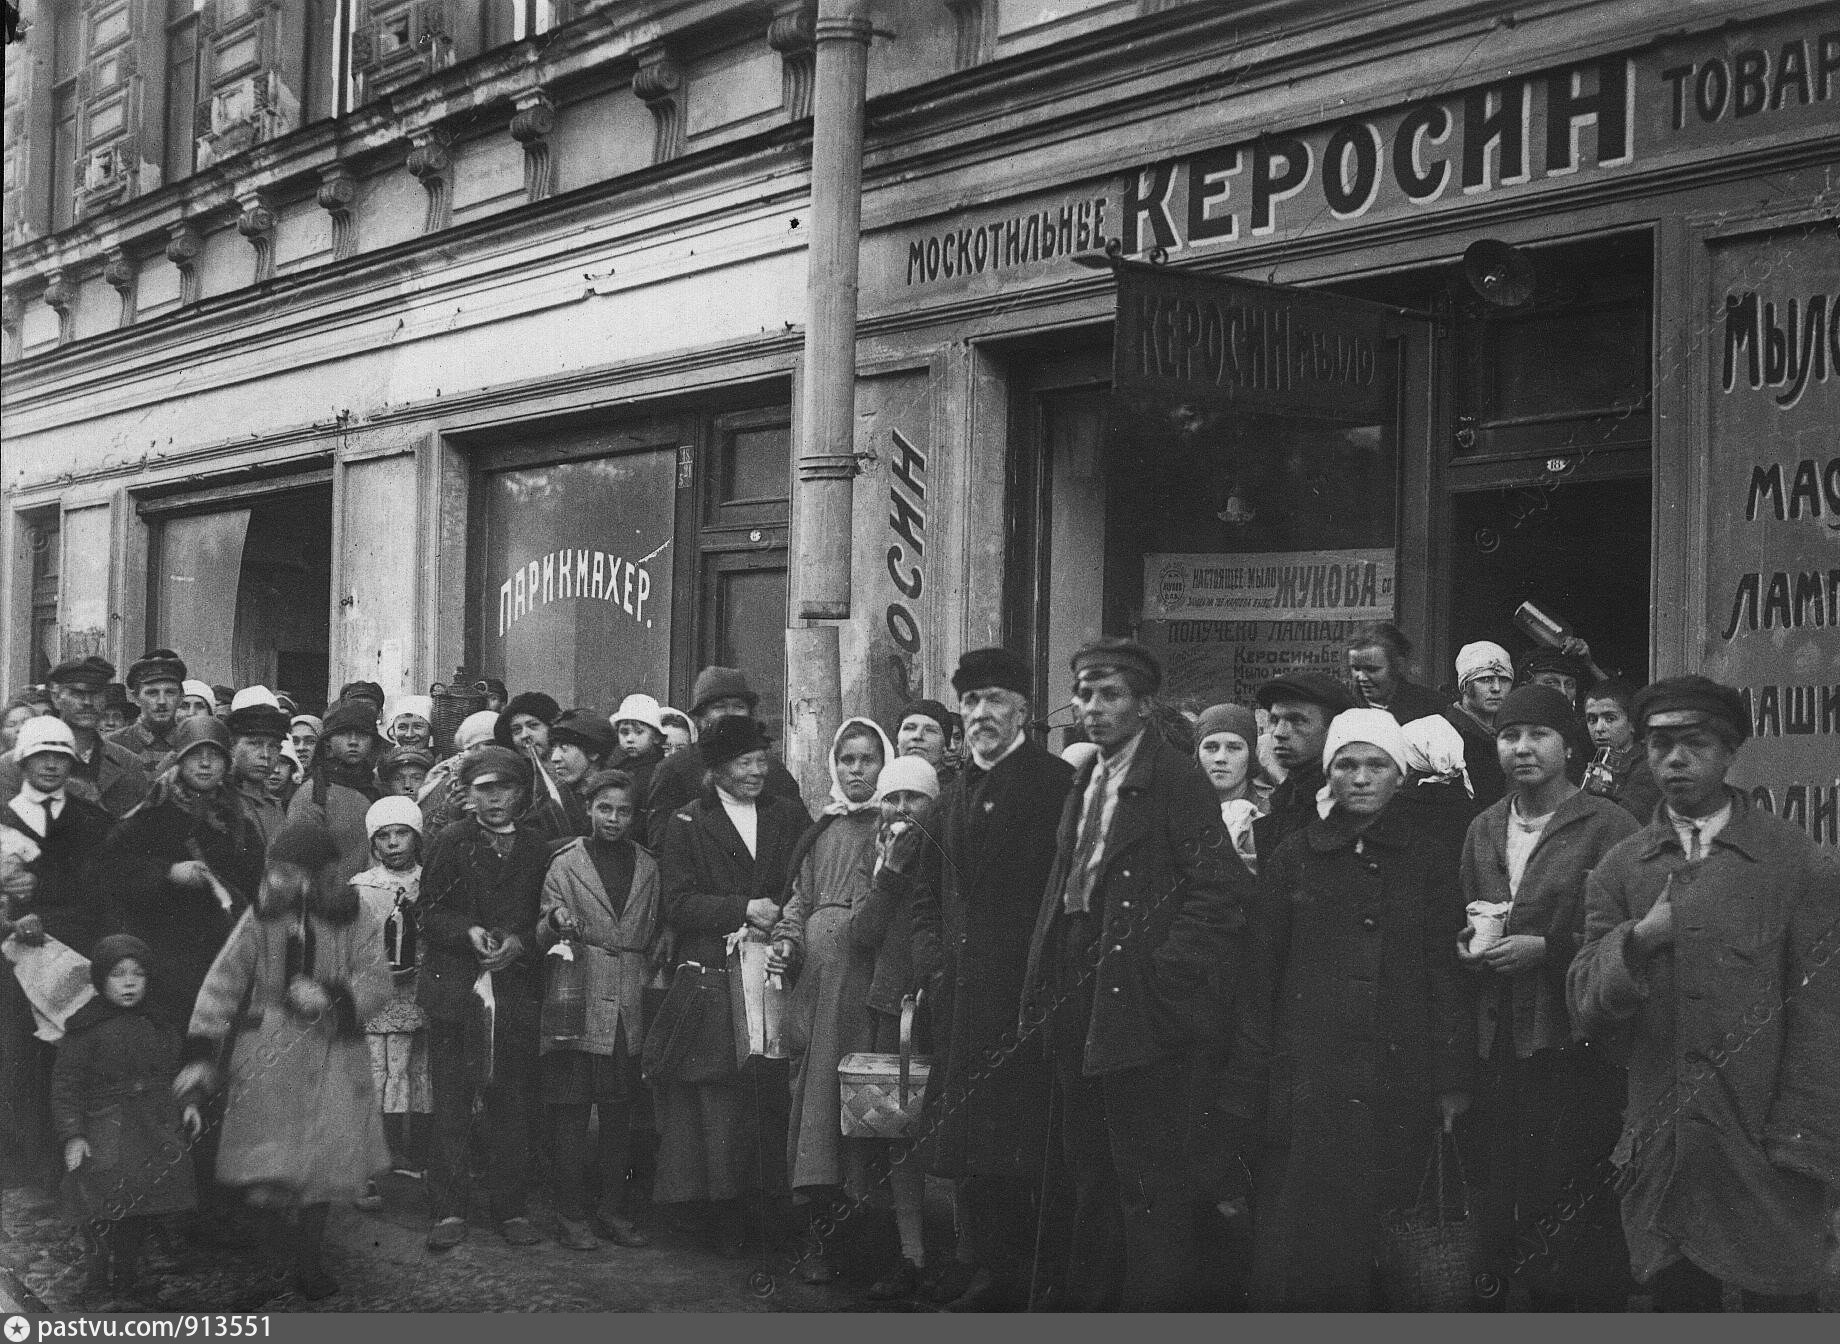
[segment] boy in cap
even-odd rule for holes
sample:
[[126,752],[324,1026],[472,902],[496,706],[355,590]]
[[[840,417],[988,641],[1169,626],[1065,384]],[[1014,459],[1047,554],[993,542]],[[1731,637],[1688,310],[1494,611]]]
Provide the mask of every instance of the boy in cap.
[[1568,995],[1579,1030],[1615,1042],[1628,1057],[1628,1105],[1616,1153],[1624,1230],[1635,1278],[1649,1287],[1657,1311],[1719,1311],[1725,1284],[1742,1290],[1745,1310],[1814,1310],[1822,1271],[1825,1226],[1840,1180],[1840,980],[1832,961],[1840,927],[1840,868],[1798,826],[1758,808],[1726,779],[1751,728],[1745,702],[1731,687],[1694,675],[1663,679],[1640,692],[1633,708],[1664,803],[1650,824],[1612,848],[1587,879],[1585,943],[1568,971]]
[[492,1216],[507,1243],[527,1246],[542,1240],[527,1215],[533,1126],[538,1114],[539,1015],[542,989],[536,928],[550,846],[517,822],[533,780],[527,757],[506,747],[488,744],[466,759],[459,773],[472,813],[448,824],[432,843],[423,875],[417,913],[423,956],[416,997],[429,1020],[430,1061],[434,1088],[434,1141],[428,1181],[434,1219],[426,1242],[431,1251],[450,1249],[467,1235],[469,1125],[477,1080],[468,1052],[468,1020],[479,1008],[473,988],[482,973],[489,974],[493,1001],[490,1076],[483,1091],[491,1156],[488,1180]]
[[126,687],[139,709],[139,717],[110,739],[139,758],[144,773],[151,777],[160,761],[172,748],[171,737],[177,723],[176,712],[188,670],[176,651],[158,647],[131,664],[126,675]]
[[[287,718],[277,705],[255,698],[234,708],[227,721],[232,741],[232,785],[246,812],[261,833],[265,848],[286,824],[286,811],[270,790],[270,780],[288,730]],[[239,691],[239,700],[248,693]]]
[[367,698],[336,702],[325,716],[323,734],[316,745],[313,765],[288,805],[288,821],[316,823],[330,832],[340,851],[339,878],[347,881],[369,864],[369,836],[363,821],[370,805],[379,795],[374,773],[374,759],[379,741],[376,711]]

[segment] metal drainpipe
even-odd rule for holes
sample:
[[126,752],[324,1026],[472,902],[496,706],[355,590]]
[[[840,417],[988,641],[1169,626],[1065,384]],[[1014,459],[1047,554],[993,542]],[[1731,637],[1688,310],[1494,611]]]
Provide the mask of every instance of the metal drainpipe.
[[853,439],[864,104],[871,29],[866,0],[821,0],[815,26],[811,209],[798,468],[794,499],[792,571],[795,623],[786,631],[789,715],[787,748],[793,772],[809,796],[822,796],[829,786],[829,735],[842,718],[838,628],[810,623],[846,620],[851,612],[852,480],[857,470]]

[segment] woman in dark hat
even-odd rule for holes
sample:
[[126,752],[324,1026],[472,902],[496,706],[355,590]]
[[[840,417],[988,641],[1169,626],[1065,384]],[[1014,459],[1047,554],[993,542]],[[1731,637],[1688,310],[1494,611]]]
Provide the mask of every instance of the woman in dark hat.
[[525,691],[512,698],[498,715],[493,741],[524,756],[530,764],[533,780],[527,809],[518,819],[518,825],[554,842],[588,833],[586,810],[572,789],[558,781],[550,765],[552,727],[563,717],[559,704],[542,691]]
[[[809,820],[801,807],[764,792],[769,766],[767,729],[751,717],[731,716],[711,722],[697,744],[705,772],[703,795],[667,816],[659,855],[665,923],[675,936],[679,978],[692,973],[683,963],[718,969],[726,964],[728,935],[747,928],[769,933],[778,919],[791,856]],[[707,1212],[719,1247],[738,1254],[746,1234],[744,1199],[755,1191],[784,1194],[787,1090],[786,1070],[753,1059],[748,1066],[762,1075],[751,1079],[733,1066],[734,1045],[724,976],[704,978],[723,1004],[704,1018],[708,1039],[687,1042],[660,1066],[649,1039],[646,1052],[656,1090],[658,1127],[663,1137],[654,1192],[658,1204],[694,1203]]]
[[[1574,1037],[1565,999],[1566,972],[1583,937],[1585,880],[1610,849],[1639,826],[1615,801],[1578,790],[1567,773],[1583,752],[1577,719],[1561,690],[1533,683],[1508,694],[1496,716],[1498,751],[1510,792],[1479,815],[1468,827],[1461,872],[1464,901],[1504,907],[1502,934],[1483,947],[1471,929],[1460,935],[1458,958],[1471,971],[1478,998],[1479,1099],[1472,1127],[1479,1141],[1468,1175],[1486,1179],[1481,1211],[1499,1281],[1517,1264],[1536,1309],[1621,1311],[1631,1288],[1614,1200],[1599,1173],[1617,1138],[1624,1077],[1595,1042]],[[1548,1239],[1534,1233],[1539,1218],[1564,1206],[1568,1185],[1591,1201]],[[1527,1248],[1544,1242],[1543,1253],[1527,1258]]]
[[948,763],[948,752],[953,738],[955,715],[937,700],[919,699],[909,704],[901,713],[894,736],[896,755],[913,755],[925,760],[933,767],[939,786],[943,790],[956,776],[957,770]]

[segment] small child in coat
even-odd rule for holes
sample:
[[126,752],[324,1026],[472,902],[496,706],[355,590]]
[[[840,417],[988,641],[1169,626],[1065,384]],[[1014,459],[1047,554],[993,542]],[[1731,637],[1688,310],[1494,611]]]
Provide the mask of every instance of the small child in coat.
[[[416,1003],[417,942],[414,915],[420,887],[423,825],[422,813],[409,796],[388,796],[372,804],[365,817],[374,863],[351,880],[363,908],[376,917],[383,927],[383,944],[392,979],[392,997],[365,1025],[375,1087],[380,1100],[386,1139],[396,1169],[421,1172],[428,1138],[428,1121],[417,1124],[413,1118],[431,1116],[433,1104],[425,1015]],[[380,1208],[382,1203],[374,1183],[357,1203],[363,1208]]]
[[93,1260],[85,1295],[93,1306],[105,1298],[130,1298],[140,1248],[149,1222],[157,1216],[189,1210],[196,1206],[192,1169],[182,1128],[194,1139],[203,1127],[198,1107],[174,1100],[173,1083],[181,1065],[182,1043],[179,1027],[154,1015],[147,1005],[147,986],[154,968],[152,952],[139,939],[118,933],[99,940],[91,955],[91,978],[99,995],[72,1015],[59,1046],[52,1081],[52,1114],[67,1170],[64,1192],[71,1215],[82,1222]]

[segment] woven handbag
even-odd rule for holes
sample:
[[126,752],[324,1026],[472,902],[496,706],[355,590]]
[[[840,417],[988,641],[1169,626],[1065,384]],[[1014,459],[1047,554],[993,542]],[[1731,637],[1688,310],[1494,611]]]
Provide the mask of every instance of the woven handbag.
[[899,1053],[857,1052],[844,1056],[838,1065],[841,1131],[845,1138],[899,1139],[910,1137],[918,1129],[932,1061],[929,1057],[912,1055],[912,1031],[919,996],[909,993],[902,1001]]
[[[1414,1206],[1391,1213],[1383,1224],[1379,1265],[1383,1291],[1389,1311],[1456,1312],[1473,1310],[1477,1307],[1478,1281],[1485,1269],[1480,1223],[1471,1214],[1462,1163],[1454,1134],[1439,1130]],[[1448,1194],[1453,1174],[1460,1207],[1450,1213]]]

